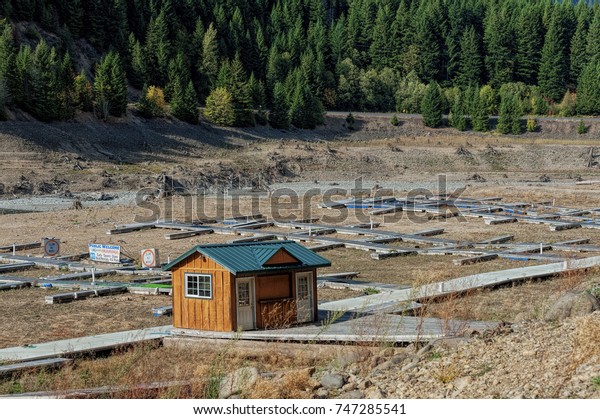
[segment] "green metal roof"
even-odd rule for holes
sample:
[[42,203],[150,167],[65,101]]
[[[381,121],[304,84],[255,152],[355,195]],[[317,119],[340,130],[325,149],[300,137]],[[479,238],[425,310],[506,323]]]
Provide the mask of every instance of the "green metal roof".
[[[269,242],[224,244],[215,244],[197,245],[170,263],[163,267],[163,270],[168,271],[185,259],[197,252],[210,258],[234,274],[264,272],[303,268],[314,268],[331,266],[331,262],[301,245],[292,241],[267,241]],[[268,266],[263,266],[271,257],[281,249],[286,251],[299,261],[299,263],[282,265]]]

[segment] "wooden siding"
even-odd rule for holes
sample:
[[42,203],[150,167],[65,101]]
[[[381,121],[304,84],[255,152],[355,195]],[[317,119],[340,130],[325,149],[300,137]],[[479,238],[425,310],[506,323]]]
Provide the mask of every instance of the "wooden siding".
[[283,327],[290,324],[290,314],[295,312],[291,306],[294,296],[294,291],[291,276],[289,273],[282,274],[261,276],[256,276],[256,291],[257,311],[256,316],[257,328],[272,328]]
[[[194,254],[182,261],[173,271],[173,323],[175,327],[203,330],[220,331],[230,331],[235,330],[234,317],[235,309],[233,305],[235,300],[235,293],[233,287],[232,274],[223,267],[212,260],[199,254]],[[184,279],[185,273],[200,273],[212,275],[212,299],[202,299],[185,296],[185,286]]]
[[265,262],[263,266],[281,265],[290,264],[298,264],[299,262],[297,259],[284,249],[280,249],[266,262]]

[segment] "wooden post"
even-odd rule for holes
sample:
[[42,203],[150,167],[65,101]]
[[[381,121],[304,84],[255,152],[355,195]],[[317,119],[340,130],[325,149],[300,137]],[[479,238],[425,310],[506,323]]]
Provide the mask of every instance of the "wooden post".
[[94,288],[96,284],[95,283],[95,267],[93,267],[91,268],[92,280],[92,285]]
[[12,255],[15,256],[16,254],[16,245],[14,242],[12,246],[13,248]]

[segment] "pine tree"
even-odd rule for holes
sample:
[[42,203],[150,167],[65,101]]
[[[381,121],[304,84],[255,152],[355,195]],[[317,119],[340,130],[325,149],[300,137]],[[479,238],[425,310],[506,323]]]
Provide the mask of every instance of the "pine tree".
[[489,116],[488,111],[485,106],[481,99],[480,90],[478,87],[473,90],[473,95],[471,101],[471,108],[470,112],[472,129],[479,132],[487,132],[489,128]]
[[418,69],[419,75],[422,80],[441,80],[443,75],[444,63],[444,43],[440,29],[439,21],[442,20],[436,5],[440,3],[428,3],[423,12],[419,18],[417,25],[416,44],[419,51],[419,60]]
[[514,70],[514,38],[513,27],[511,24],[509,8],[505,4],[499,3],[492,3],[488,9],[485,21],[484,35],[485,51],[485,64],[490,84],[494,88],[498,88],[504,83],[511,81]]
[[292,124],[298,128],[313,129],[318,125],[323,123],[323,108],[321,103],[314,95],[310,89],[308,81],[305,75],[298,71],[295,75],[296,82],[291,99],[290,112],[290,120]]
[[127,83],[123,66],[118,53],[111,51],[101,60],[96,69],[94,84],[95,110],[99,118],[105,120],[111,115],[119,117],[125,115],[127,104]]
[[9,73],[10,67],[14,58],[15,51],[13,35],[12,26],[4,20],[0,20],[0,78],[6,79]]
[[425,91],[421,104],[421,112],[424,124],[426,127],[437,128],[441,123],[444,104],[442,96],[441,90],[438,84],[434,82],[430,82]]
[[577,86],[576,109],[578,114],[585,115],[600,115],[600,62],[596,61],[590,61],[584,68],[579,79],[579,82]]
[[465,131],[467,128],[467,121],[465,117],[465,108],[462,94],[459,90],[452,104],[449,118],[449,122],[452,127],[460,131]]
[[381,6],[378,11],[377,16],[373,30],[372,41],[370,48],[369,53],[373,67],[377,70],[381,70],[382,68],[390,65],[391,54],[390,53],[390,35],[389,31],[391,22],[389,7],[387,6]]
[[284,129],[288,129],[290,124],[289,108],[284,88],[282,82],[275,83],[273,105],[269,113],[269,123],[273,128]]
[[93,111],[93,91],[92,86],[86,76],[84,71],[82,69],[81,72],[75,77],[74,82],[74,88],[75,104],[76,108],[84,112],[89,112]]
[[165,86],[168,78],[168,66],[170,57],[171,43],[168,36],[169,32],[167,24],[167,19],[165,13],[161,12],[158,16],[150,21],[147,32],[145,48],[145,56],[147,64],[148,79],[147,82],[160,86]]
[[219,61],[217,39],[217,32],[213,24],[211,23],[204,36],[202,43],[202,55],[201,53],[202,61],[199,70],[203,77],[207,79],[207,88],[211,89],[215,85],[217,76],[219,69]]
[[589,17],[587,13],[582,13],[577,20],[577,26],[571,43],[570,54],[570,73],[569,71],[570,81],[569,79],[571,85],[576,85],[580,74],[588,61],[587,48],[587,42],[589,22]]
[[513,92],[509,92],[504,95],[501,98],[500,108],[498,118],[497,131],[502,134],[507,134],[511,133],[516,135],[522,133],[521,120],[523,113],[519,99]]
[[133,87],[141,88],[146,81],[147,83],[147,71],[145,54],[141,45],[132,32],[129,37],[129,49],[130,63],[128,67],[128,78]]
[[537,81],[542,49],[543,45],[543,29],[542,18],[539,7],[535,5],[524,5],[518,17],[516,31],[516,52],[515,73],[517,79],[529,85],[534,85]]
[[198,112],[196,94],[192,81],[189,81],[185,89],[182,89],[181,83],[176,82],[174,87],[173,96],[170,106],[170,111],[173,116],[183,121],[193,124],[198,124]]
[[568,41],[566,31],[565,22],[561,13],[558,7],[553,12],[546,35],[542,52],[538,81],[542,94],[552,100],[557,101],[562,98],[566,90],[566,84],[568,80],[568,71],[569,67],[568,56]]
[[591,21],[587,37],[587,60],[594,62],[600,60],[600,8],[595,6],[593,17]]
[[461,40],[460,45],[461,52],[460,57],[460,64],[457,78],[457,82],[462,86],[468,86],[472,84],[480,84],[482,77],[483,64],[476,32],[474,27],[472,25],[465,33]]

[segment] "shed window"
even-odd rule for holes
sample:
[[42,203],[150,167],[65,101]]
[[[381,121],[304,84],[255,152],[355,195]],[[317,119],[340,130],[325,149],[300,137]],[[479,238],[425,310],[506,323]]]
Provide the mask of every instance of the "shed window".
[[212,275],[208,274],[195,274],[185,273],[185,296],[189,297],[205,299],[212,299]]

